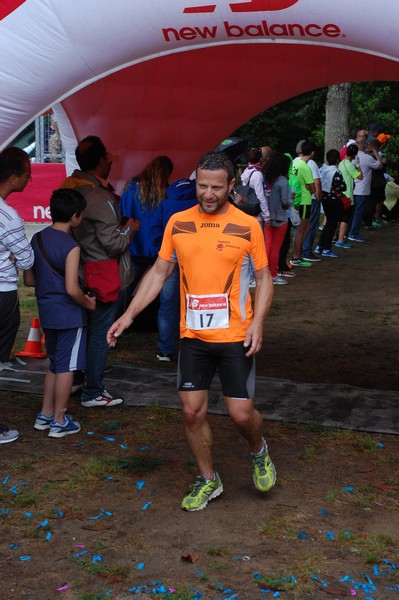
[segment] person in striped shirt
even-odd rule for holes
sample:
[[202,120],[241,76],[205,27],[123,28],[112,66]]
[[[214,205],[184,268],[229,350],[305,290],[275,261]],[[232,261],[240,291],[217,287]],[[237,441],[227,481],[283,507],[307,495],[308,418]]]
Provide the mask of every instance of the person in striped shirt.
[[[18,293],[18,270],[32,267],[34,260],[33,250],[27,238],[22,220],[16,211],[6,203],[6,199],[11,193],[23,191],[31,178],[31,165],[27,154],[21,149],[17,147],[9,147],[0,152],[0,371],[14,368],[10,357],[20,323],[20,313]],[[18,438],[18,431],[10,430],[7,426],[0,424],[0,443],[5,443],[13,441]]]

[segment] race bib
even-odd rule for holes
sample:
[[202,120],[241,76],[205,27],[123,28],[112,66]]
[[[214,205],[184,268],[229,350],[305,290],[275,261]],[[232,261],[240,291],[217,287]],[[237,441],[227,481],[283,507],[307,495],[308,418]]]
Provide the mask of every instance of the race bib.
[[187,328],[197,330],[224,328],[228,328],[229,324],[229,307],[227,294],[194,295],[188,294],[186,296],[187,303],[186,322]]

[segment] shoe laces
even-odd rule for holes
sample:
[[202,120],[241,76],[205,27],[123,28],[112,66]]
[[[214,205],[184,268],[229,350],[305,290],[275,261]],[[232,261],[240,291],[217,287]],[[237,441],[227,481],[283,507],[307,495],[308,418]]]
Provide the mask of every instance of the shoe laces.
[[196,480],[193,484],[190,485],[188,490],[190,495],[194,497],[198,495],[205,484],[206,486],[206,481],[203,476],[198,476]]
[[265,475],[266,473],[266,463],[267,461],[266,452],[264,449],[264,451],[259,454],[260,455],[253,456],[253,462],[256,467],[259,471],[261,475]]

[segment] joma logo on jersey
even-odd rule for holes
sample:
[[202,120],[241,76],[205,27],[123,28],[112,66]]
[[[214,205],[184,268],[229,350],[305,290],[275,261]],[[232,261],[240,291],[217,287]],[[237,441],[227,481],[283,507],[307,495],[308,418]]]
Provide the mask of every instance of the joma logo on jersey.
[[[290,7],[297,3],[300,0],[248,0],[250,1],[235,3],[230,3],[230,7],[231,11],[236,13],[273,11],[282,10]],[[208,4],[210,5],[185,7],[184,13],[210,13],[214,12],[217,6],[216,4]]]
[[220,224],[218,223],[202,223],[200,226],[201,228],[206,227],[206,228],[209,227],[215,227],[219,228],[220,226]]

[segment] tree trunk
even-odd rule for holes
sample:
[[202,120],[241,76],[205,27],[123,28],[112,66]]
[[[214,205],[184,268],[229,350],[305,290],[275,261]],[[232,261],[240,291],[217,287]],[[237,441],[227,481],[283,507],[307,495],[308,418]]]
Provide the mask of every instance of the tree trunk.
[[327,95],[326,108],[325,135],[325,152],[333,148],[340,150],[344,144],[348,140],[349,130],[349,119],[351,92],[351,82],[329,86]]

